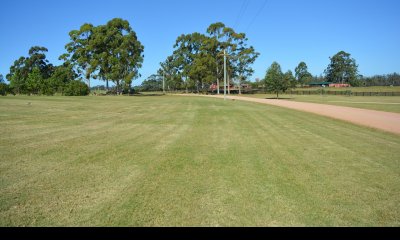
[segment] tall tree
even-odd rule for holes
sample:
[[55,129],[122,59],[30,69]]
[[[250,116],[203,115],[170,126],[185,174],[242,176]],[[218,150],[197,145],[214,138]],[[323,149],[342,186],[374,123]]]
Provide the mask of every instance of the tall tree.
[[143,81],[139,88],[141,92],[142,91],[161,91],[162,89],[162,79],[160,75],[152,74],[154,75],[151,75],[146,79]]
[[78,76],[73,69],[73,67],[69,62],[65,62],[65,63],[59,66],[56,66],[54,72],[50,78],[48,80],[49,84],[54,91],[63,94],[66,87],[69,82],[75,80]]
[[[206,36],[197,32],[185,35],[183,34],[177,38],[174,48],[176,48],[173,53],[175,56],[176,65],[178,70],[185,79],[185,87],[187,92],[189,87],[194,88],[196,85],[196,79],[193,79],[193,73],[192,69],[194,60],[200,52],[204,50],[203,46]],[[192,71],[192,76],[190,75]]]
[[143,56],[144,47],[138,39],[136,34],[130,26],[129,22],[120,18],[114,18],[105,25],[98,26],[94,30],[93,40],[91,44],[93,51],[93,64],[98,72],[97,76],[103,79],[113,81],[117,87],[117,92],[120,88],[120,85],[123,84],[130,88],[132,80],[140,76],[138,69],[142,66],[144,55]]
[[38,67],[35,67],[28,75],[26,86],[29,93],[35,94],[39,94],[41,89],[43,88],[43,84],[44,84],[43,80],[43,76],[41,75],[40,70]]
[[182,35],[178,37],[174,46],[175,49],[171,58],[173,62],[175,75],[185,79],[186,89],[200,86],[203,87],[210,83],[217,81],[218,84],[223,74],[223,58],[221,54],[224,49],[229,56],[227,66],[228,78],[236,78],[240,81],[245,79],[254,72],[251,66],[259,55],[252,46],[247,47],[247,39],[244,33],[236,33],[233,29],[226,26],[221,21],[210,25],[207,29],[207,35],[195,32],[191,34]]
[[264,79],[268,91],[275,92],[277,96],[277,99],[279,99],[279,92],[283,92],[287,90],[289,86],[288,82],[284,77],[282,73],[280,65],[276,62],[273,62],[269,68],[267,70],[266,75]]
[[350,54],[343,51],[340,51],[332,57],[330,57],[330,63],[325,71],[327,81],[337,83],[349,83],[351,84],[357,80],[358,74],[358,66],[356,63],[355,59],[350,57]]
[[292,71],[290,70],[289,70],[283,75],[284,81],[288,83],[288,87],[292,89],[296,88],[296,79],[293,75]]
[[93,50],[92,42],[94,27],[92,24],[86,23],[81,26],[79,30],[74,30],[70,31],[69,35],[71,40],[65,47],[68,53],[59,58],[65,59],[72,63],[75,67],[80,75],[83,75],[90,90],[90,79],[97,66],[93,56],[94,48]]
[[308,72],[308,68],[305,62],[301,61],[303,62],[298,63],[300,64],[295,68],[295,76],[299,84],[303,87],[303,85],[309,81],[312,77],[312,75]]
[[236,73],[235,75],[237,76],[239,88],[239,94],[241,94],[241,85],[242,81],[244,81],[254,73],[254,71],[251,66],[259,55],[259,53],[255,52],[254,48],[252,46],[248,48],[244,47],[246,46],[241,46],[240,50],[237,56],[237,63],[235,67]]
[[165,76],[165,83],[167,88],[171,87],[173,90],[180,89],[183,87],[183,83],[181,74],[179,70],[179,66],[177,66],[178,62],[174,59],[175,55],[171,55],[173,56],[168,56],[166,60],[164,62],[160,63],[160,68],[157,72],[157,74],[161,76],[161,75]]
[[28,75],[35,69],[40,72],[41,78],[46,79],[52,75],[54,68],[52,64],[50,64],[46,57],[45,53],[48,51],[46,47],[34,46],[29,49],[29,57],[21,57],[17,60],[14,63],[10,68],[10,72],[5,76],[10,82],[10,86],[14,89],[17,94],[24,93],[29,93],[27,86]]
[[90,88],[90,77],[97,78],[107,81],[107,87],[110,79],[117,85],[119,91],[121,83],[130,88],[132,80],[140,76],[138,70],[142,66],[144,55],[143,56],[144,47],[137,38],[136,34],[130,26],[129,22],[120,18],[114,18],[105,25],[94,26],[87,23],[81,26],[79,30],[74,30],[70,32],[71,42],[66,45],[66,49],[68,52],[66,59],[75,65],[79,71],[78,72],[84,76]]

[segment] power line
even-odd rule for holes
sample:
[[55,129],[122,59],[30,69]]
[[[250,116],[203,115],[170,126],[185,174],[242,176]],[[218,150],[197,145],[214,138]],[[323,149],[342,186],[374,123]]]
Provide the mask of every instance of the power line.
[[248,32],[248,31],[254,22],[260,14],[268,2],[268,0],[265,0],[263,4],[259,10],[250,23],[246,29],[245,33],[246,32]]
[[246,11],[248,6],[249,6],[250,0],[244,0],[242,4],[237,17],[234,25],[234,29],[239,26],[240,21],[245,14]]

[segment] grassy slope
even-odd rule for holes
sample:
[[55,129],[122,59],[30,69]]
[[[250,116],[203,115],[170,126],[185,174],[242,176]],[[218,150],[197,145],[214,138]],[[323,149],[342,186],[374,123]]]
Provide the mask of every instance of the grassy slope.
[[[325,104],[351,107],[391,112],[400,113],[400,96],[354,96],[322,95],[297,95],[283,94],[279,94],[279,98],[283,98],[291,101],[308,102]],[[248,97],[263,98],[275,98],[277,94],[247,94],[242,96]]]
[[0,173],[0,225],[67,226],[81,225],[178,226],[184,225],[197,226],[276,226],[400,226],[400,137],[323,117],[266,105],[217,99],[171,96],[150,97],[0,97]]

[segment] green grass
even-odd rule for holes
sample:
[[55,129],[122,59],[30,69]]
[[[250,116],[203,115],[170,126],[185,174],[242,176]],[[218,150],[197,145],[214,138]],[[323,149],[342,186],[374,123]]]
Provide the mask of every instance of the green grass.
[[[353,92],[400,92],[400,86],[392,86],[394,87],[386,86],[372,86],[370,87],[349,87],[343,88],[327,87],[323,88],[324,90],[329,91],[345,91],[349,90]],[[321,87],[314,87],[310,88],[297,88],[293,90],[295,91],[316,91],[319,89],[321,89]]]
[[[352,96],[330,95],[303,95],[279,94],[279,98],[280,98],[292,101],[307,102],[324,104],[351,107],[367,109],[382,111],[400,113],[400,96]],[[242,95],[247,97],[264,98],[276,98],[276,94],[246,94]]]
[[287,109],[254,103],[207,98],[174,96],[132,97],[40,97],[10,96],[0,98],[0,193],[0,226],[400,226],[400,136],[379,131],[324,117]]

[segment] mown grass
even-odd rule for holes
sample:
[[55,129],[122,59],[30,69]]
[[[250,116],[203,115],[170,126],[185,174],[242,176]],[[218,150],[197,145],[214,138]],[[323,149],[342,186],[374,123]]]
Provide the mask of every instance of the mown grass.
[[297,88],[293,90],[295,91],[318,91],[319,89],[323,89],[326,91],[342,91],[361,92],[400,92],[400,86],[373,86],[369,87],[347,87],[343,88],[327,87],[321,88],[321,87],[301,88]]
[[[351,107],[367,109],[382,111],[400,113],[400,96],[352,96],[330,95],[306,95],[284,94],[279,94],[279,98],[291,101],[307,102],[324,104]],[[276,94],[246,94],[242,95],[247,97],[264,98],[276,98]]]
[[277,107],[238,101],[224,101],[220,99],[174,96],[128,97],[119,96],[94,97],[0,97],[0,173],[0,226],[400,226],[400,136],[379,131],[324,117]]

